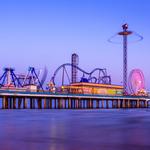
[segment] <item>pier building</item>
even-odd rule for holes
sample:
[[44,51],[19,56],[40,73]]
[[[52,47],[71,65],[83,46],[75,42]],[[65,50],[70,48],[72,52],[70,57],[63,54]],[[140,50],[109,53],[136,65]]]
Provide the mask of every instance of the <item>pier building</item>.
[[77,83],[73,83],[69,85],[63,86],[62,87],[62,91],[65,93],[83,94],[97,94],[101,95],[99,94],[104,95],[123,95],[123,86],[108,84],[101,84],[93,83],[83,82],[79,82]]

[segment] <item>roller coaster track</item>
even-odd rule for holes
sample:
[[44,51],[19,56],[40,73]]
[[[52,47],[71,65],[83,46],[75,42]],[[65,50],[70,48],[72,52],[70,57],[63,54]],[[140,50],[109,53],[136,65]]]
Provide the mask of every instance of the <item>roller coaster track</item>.
[[[52,81],[55,86],[55,79],[58,72],[62,69],[63,69],[62,80],[62,85],[64,85],[64,73],[66,73],[66,75],[69,81],[69,83],[71,83],[70,80],[71,82],[70,78],[72,77],[69,77],[69,73],[67,71],[66,67],[73,67],[77,69],[79,71],[83,73],[83,77],[84,75],[88,75],[88,79],[87,77],[88,82],[99,83],[107,84],[111,84],[111,77],[107,75],[107,73],[106,69],[96,68],[94,69],[90,72],[88,72],[84,70],[79,67],[69,63],[64,63],[66,64],[63,64],[56,69],[51,79],[51,83]],[[98,76],[94,76],[93,74],[97,72],[98,74]]]

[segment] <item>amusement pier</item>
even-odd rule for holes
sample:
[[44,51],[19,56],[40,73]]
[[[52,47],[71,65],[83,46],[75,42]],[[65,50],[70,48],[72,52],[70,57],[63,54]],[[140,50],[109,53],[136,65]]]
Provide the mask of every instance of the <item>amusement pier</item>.
[[[79,67],[79,57],[76,53],[72,54],[71,59],[71,63],[67,63],[63,64],[56,69],[53,75],[50,79],[49,82],[45,83],[47,77],[48,71],[46,67],[43,70],[32,67],[29,67],[27,73],[25,74],[16,73],[14,68],[6,67],[3,73],[0,77],[0,109],[93,109],[116,108],[145,108],[149,107],[150,99],[149,94],[145,87],[145,81],[143,72],[139,69],[135,69],[131,70],[129,76],[127,72],[127,37],[132,35],[135,33],[128,30],[128,26],[126,23],[122,26],[123,30],[116,35],[124,37],[123,38],[123,85],[118,85],[112,84],[112,80],[110,75],[107,72],[106,68],[96,68],[89,72]],[[142,40],[142,36],[136,34],[139,38],[139,40]],[[108,41],[112,42],[112,38]]]

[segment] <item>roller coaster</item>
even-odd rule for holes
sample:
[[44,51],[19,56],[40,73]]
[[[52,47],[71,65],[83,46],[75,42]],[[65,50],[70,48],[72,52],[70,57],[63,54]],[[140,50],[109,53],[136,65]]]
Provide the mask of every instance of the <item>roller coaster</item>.
[[[96,83],[101,84],[99,83],[106,84],[111,84],[111,77],[107,75],[107,73],[106,69],[96,68],[94,69],[90,72],[88,72],[84,70],[77,66],[70,63],[67,63],[63,64],[56,69],[50,81],[51,82],[55,85],[56,85],[56,77],[59,73],[60,71],[62,75],[61,76],[61,82],[60,82],[62,86],[67,84],[71,84],[71,78],[69,74],[71,71],[72,67],[76,68],[82,75],[80,79],[80,81],[78,79],[77,82],[86,82]],[[66,80],[65,79],[69,80],[67,81],[69,82],[65,83]]]

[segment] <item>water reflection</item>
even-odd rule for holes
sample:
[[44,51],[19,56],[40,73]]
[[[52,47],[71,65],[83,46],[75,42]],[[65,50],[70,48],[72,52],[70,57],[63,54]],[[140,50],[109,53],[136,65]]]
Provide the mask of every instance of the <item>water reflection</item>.
[[137,149],[150,149],[150,139],[149,141],[150,133],[150,113],[149,109],[120,109],[115,110],[0,110],[0,150],[48,150],[99,150],[112,149],[116,150]]

